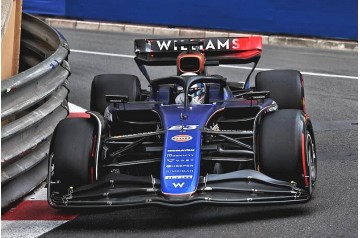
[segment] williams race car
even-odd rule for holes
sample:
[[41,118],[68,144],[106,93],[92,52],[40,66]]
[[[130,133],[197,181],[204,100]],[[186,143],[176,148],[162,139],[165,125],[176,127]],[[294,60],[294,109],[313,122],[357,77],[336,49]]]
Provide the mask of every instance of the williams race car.
[[[138,76],[123,74],[111,74],[97,75],[92,82],[90,108],[85,117],[64,119],[57,126],[52,137],[49,154],[48,201],[52,207],[98,207],[151,205],[182,206],[198,203],[232,205],[276,204],[307,202],[311,197],[315,187],[317,172],[317,161],[313,127],[305,109],[303,77],[298,70],[273,70],[256,73],[255,86],[250,86],[250,76],[259,61],[262,50],[261,37],[239,37],[233,38],[177,39],[135,39],[135,61],[143,75],[148,80],[150,90],[142,90]],[[224,76],[207,74],[207,67],[228,64],[249,64],[254,66],[245,80],[233,79],[229,82]],[[175,75],[156,79],[150,78],[146,66],[174,66]]]

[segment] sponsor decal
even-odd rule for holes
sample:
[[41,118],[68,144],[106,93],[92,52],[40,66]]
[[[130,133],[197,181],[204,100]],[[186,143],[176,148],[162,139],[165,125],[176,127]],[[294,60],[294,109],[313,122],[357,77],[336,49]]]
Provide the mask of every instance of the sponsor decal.
[[188,135],[178,135],[174,136],[170,139],[176,142],[182,142],[180,143],[184,142],[187,142],[191,140],[192,140],[192,136]]
[[167,130],[181,130],[179,131],[186,130],[194,130],[199,126],[197,125],[185,125],[187,126],[180,125],[176,125],[171,127]]
[[195,170],[191,170],[185,169],[187,170],[183,169],[169,169],[171,170],[166,170],[165,173],[193,173],[194,171]]
[[166,168],[187,168],[194,167],[194,165],[190,164],[185,165],[181,164],[179,165],[175,164],[177,165],[166,165]]
[[182,188],[185,183],[184,182],[182,183],[172,183],[175,188],[179,188],[178,187]]
[[167,161],[171,163],[175,161],[176,162],[194,162],[194,159],[167,159]]
[[[240,43],[238,38],[234,38],[236,39],[204,39],[204,45],[196,46],[192,46],[192,50],[197,50],[197,48],[200,50],[208,50],[206,51],[213,50],[236,50],[240,49]],[[189,49],[185,46],[176,46],[175,43],[179,41],[180,42],[184,42],[184,40],[156,40],[157,46],[160,51],[186,51]]]
[[193,152],[196,150],[194,149],[168,149],[167,152]]
[[167,180],[171,180],[175,179],[173,180],[180,179],[191,179],[194,177],[191,175],[175,175],[173,176],[165,176],[165,179]]
[[167,157],[194,157],[194,154],[167,154]]

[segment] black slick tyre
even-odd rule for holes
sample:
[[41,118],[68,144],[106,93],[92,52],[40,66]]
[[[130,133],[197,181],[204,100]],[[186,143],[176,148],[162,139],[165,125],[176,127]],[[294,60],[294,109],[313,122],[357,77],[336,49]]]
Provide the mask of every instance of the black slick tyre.
[[90,110],[98,112],[104,115],[104,111],[109,104],[106,101],[105,95],[126,95],[129,97],[129,101],[136,101],[140,100],[141,92],[141,87],[140,82],[137,76],[126,74],[101,74],[103,75],[98,75],[94,77],[91,88]]
[[311,197],[315,187],[317,172],[317,166],[315,148],[315,142],[310,121],[306,115],[300,110],[287,109],[273,112],[266,115],[262,118],[259,130],[258,157],[259,171],[275,179],[291,182],[296,182],[298,187],[307,191]]
[[302,76],[300,72],[295,70],[272,70],[260,72],[256,75],[255,80],[255,87],[257,91],[270,91],[270,98],[274,100],[278,105],[279,109],[296,109],[301,110],[305,112],[305,102],[304,93],[303,80]]
[[53,170],[52,181],[59,181],[61,182],[57,185],[60,191],[65,191],[70,187],[76,187],[91,183],[94,178],[94,165],[95,127],[89,118],[66,118],[59,122],[54,132],[51,142],[49,154],[50,154]]

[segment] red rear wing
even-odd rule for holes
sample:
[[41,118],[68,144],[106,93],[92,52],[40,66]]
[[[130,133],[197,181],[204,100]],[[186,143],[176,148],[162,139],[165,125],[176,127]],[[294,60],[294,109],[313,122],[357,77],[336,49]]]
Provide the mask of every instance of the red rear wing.
[[[136,61],[144,65],[175,65],[177,56],[182,52],[189,51],[188,47],[191,47],[192,51],[196,50],[202,52],[205,56],[207,62],[216,62],[219,64],[244,64],[258,61],[261,55],[262,49],[262,37],[253,36],[251,37],[230,37],[208,38],[199,38],[161,39],[138,39],[134,41],[135,47]],[[201,43],[197,46],[178,46],[177,43],[181,43],[194,42],[195,40]]]

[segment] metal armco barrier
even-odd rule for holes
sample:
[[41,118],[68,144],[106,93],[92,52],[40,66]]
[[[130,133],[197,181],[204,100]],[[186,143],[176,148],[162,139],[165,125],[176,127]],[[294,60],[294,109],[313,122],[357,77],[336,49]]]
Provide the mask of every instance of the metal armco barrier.
[[47,177],[47,156],[51,137],[57,123],[68,115],[67,95],[68,96],[67,82],[70,72],[67,60],[69,49],[67,42],[57,31],[35,17],[24,13],[22,19],[20,65],[20,73],[1,82],[1,118],[2,122],[1,139],[1,186],[2,191],[1,198],[1,208],[5,208],[37,187]]

